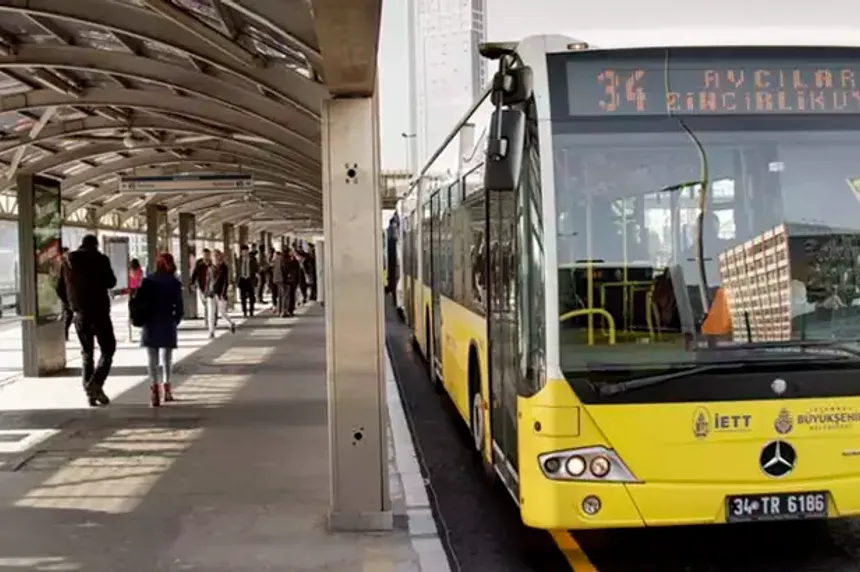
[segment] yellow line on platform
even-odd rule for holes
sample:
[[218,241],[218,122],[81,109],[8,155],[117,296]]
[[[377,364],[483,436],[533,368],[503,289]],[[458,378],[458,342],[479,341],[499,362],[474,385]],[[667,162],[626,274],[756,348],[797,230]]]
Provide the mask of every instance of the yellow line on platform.
[[574,572],[598,572],[596,568],[589,559],[582,548],[575,540],[570,532],[565,530],[550,531],[550,534],[557,545],[564,555]]

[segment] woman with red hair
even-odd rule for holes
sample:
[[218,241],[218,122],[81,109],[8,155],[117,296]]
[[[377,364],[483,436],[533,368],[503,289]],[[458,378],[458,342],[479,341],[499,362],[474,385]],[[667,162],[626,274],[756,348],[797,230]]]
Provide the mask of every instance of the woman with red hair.
[[151,383],[151,406],[158,407],[162,401],[169,402],[174,400],[171,388],[172,351],[177,347],[178,337],[178,326],[182,319],[184,311],[181,281],[176,276],[176,267],[173,256],[168,252],[158,254],[155,272],[144,279],[137,294],[140,300],[145,318],[142,328],[141,346],[147,348],[148,358],[148,372]]

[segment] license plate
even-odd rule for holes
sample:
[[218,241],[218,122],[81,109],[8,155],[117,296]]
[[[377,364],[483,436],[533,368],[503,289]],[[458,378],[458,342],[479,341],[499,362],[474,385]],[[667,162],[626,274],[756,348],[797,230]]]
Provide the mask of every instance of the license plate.
[[760,521],[765,520],[788,520],[826,518],[828,513],[828,492],[805,492],[803,493],[788,493],[728,496],[726,500],[726,514],[728,522]]

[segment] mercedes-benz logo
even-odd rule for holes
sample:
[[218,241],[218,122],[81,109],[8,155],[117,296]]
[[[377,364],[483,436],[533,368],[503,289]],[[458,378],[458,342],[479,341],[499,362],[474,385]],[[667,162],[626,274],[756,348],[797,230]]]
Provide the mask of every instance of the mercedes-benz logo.
[[792,472],[796,465],[797,461],[797,455],[795,449],[788,443],[784,441],[772,441],[763,447],[759,460],[762,471],[767,475],[774,478],[780,478],[785,476]]

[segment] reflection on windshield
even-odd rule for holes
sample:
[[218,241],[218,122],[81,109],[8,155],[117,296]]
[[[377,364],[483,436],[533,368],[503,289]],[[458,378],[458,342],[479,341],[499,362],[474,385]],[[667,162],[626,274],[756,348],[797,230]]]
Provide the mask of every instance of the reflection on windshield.
[[[554,124],[554,155],[556,179],[562,366],[567,369],[593,368],[599,363],[624,363],[652,368],[659,364],[708,361],[708,346],[771,341],[857,338],[860,334],[860,132],[846,129],[854,119],[841,118],[836,131],[833,118],[820,117],[796,129],[787,129],[776,120],[753,126],[747,118],[691,119],[688,123],[707,153],[709,181],[701,244],[710,310],[706,309],[699,295],[700,280],[696,248],[702,169],[699,153],[688,135],[671,118],[643,129],[635,120],[613,119],[613,133],[597,133],[570,120]],[[629,122],[630,130],[619,128],[619,122]]]

